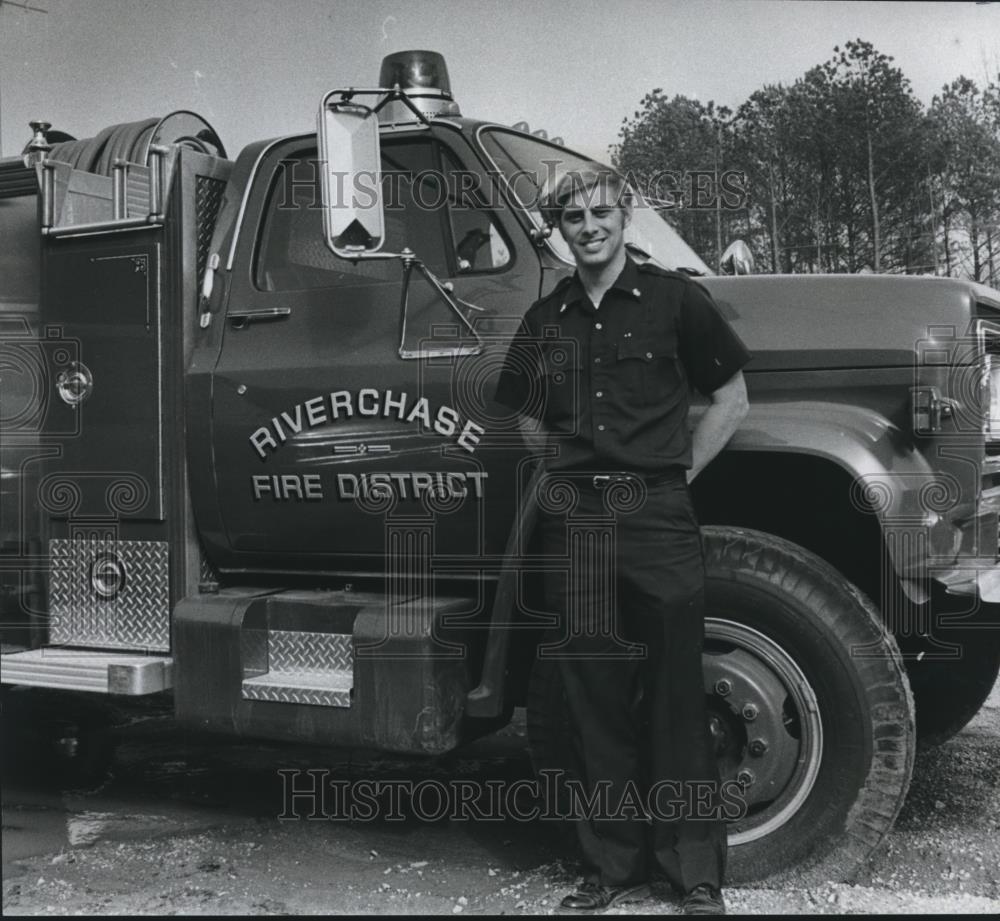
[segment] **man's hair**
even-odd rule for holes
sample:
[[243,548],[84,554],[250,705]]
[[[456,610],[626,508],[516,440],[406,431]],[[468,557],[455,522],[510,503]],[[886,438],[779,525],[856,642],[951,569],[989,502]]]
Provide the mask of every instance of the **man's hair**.
[[584,192],[584,200],[591,206],[630,207],[632,203],[632,196],[622,176],[609,168],[596,165],[586,165],[562,173],[542,196],[540,206],[541,215],[550,225],[557,226],[567,202],[577,193]]

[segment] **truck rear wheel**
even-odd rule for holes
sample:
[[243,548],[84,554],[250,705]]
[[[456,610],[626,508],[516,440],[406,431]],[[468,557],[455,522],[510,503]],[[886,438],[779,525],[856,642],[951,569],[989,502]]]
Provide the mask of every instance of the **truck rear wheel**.
[[[723,781],[736,780],[743,785],[748,811],[729,827],[728,882],[738,882],[792,875],[803,885],[849,878],[889,831],[902,804],[910,779],[915,747],[913,703],[899,653],[871,602],[827,563],[795,545],[771,535],[743,529],[708,527],[703,529],[707,570],[707,598],[704,667],[710,722]],[[533,672],[528,697],[528,732],[535,769],[566,767],[564,753],[569,750],[568,714],[557,669],[549,662],[538,662]]]

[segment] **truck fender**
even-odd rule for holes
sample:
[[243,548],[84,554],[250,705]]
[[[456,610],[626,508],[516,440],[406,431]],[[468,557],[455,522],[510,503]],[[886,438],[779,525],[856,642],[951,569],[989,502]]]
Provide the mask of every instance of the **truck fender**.
[[[820,401],[795,401],[778,403],[752,403],[748,414],[725,451],[803,454],[834,463],[851,477],[850,493],[843,499],[859,512],[876,515],[895,573],[905,582],[925,574],[929,557],[938,565],[947,566],[956,561],[963,538],[957,523],[975,516],[978,471],[973,463],[953,465],[952,470],[969,468],[970,482],[964,484],[954,472],[933,469],[907,433],[883,415],[867,408]],[[912,539],[922,533],[926,539]]]

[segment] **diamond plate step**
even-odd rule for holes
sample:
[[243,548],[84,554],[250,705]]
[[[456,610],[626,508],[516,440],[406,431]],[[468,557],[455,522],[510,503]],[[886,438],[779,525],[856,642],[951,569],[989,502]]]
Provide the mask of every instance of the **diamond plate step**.
[[245,651],[244,668],[258,664],[266,669],[265,673],[243,677],[242,696],[246,699],[322,706],[351,707],[350,693],[353,686],[353,650],[351,634],[282,630],[248,631],[244,646]]
[[332,669],[323,671],[273,672],[243,680],[242,694],[245,699],[339,707],[351,707],[350,693],[353,685],[353,669]]
[[44,648],[0,655],[0,680],[5,684],[87,691],[135,696],[160,692],[172,686],[171,668],[173,660],[169,657],[53,648]]

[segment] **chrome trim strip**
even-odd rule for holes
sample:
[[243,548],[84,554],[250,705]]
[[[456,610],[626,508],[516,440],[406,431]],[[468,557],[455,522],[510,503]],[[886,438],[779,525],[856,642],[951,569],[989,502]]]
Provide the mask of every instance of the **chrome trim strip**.
[[123,219],[86,223],[54,226],[48,229],[43,229],[43,234],[52,237],[67,237],[109,232],[116,232],[160,227],[164,226],[164,218],[154,219],[146,217],[136,217]]

